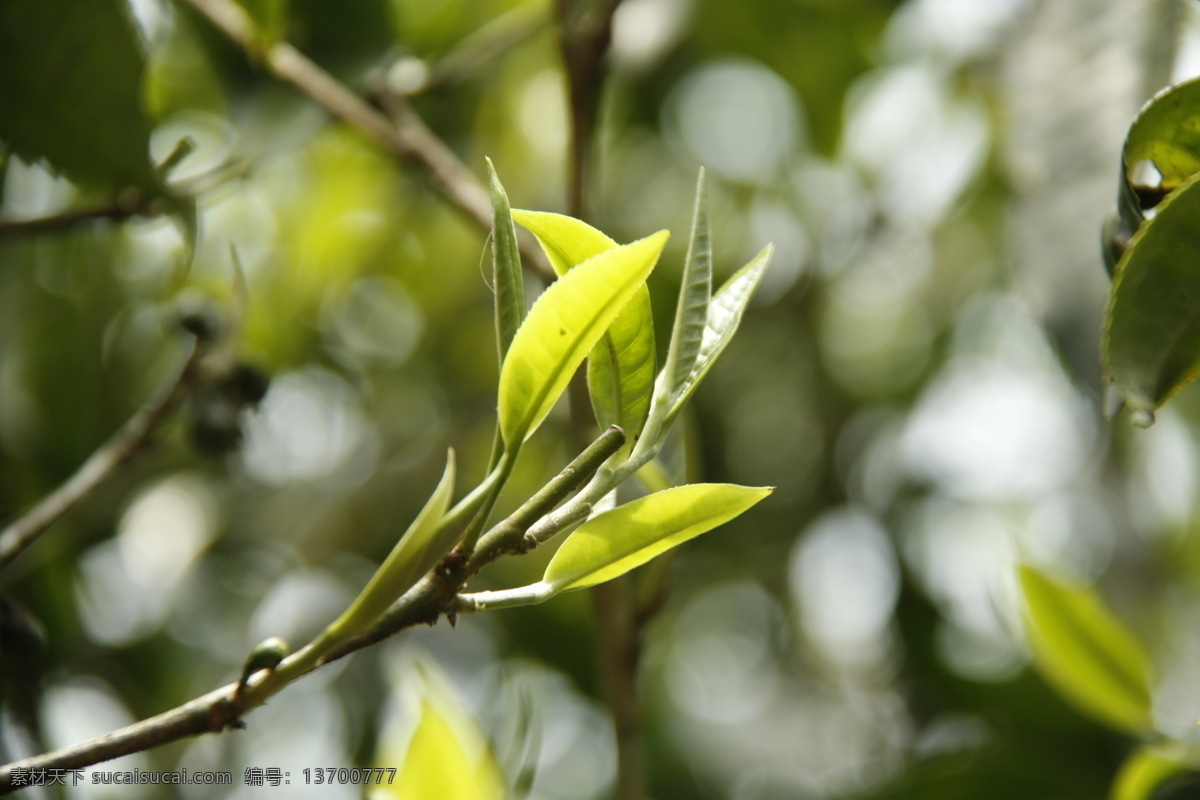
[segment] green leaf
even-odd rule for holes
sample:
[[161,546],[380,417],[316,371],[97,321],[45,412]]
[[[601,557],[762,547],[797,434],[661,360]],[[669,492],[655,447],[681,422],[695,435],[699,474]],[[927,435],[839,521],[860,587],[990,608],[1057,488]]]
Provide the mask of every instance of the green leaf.
[[602,252],[572,269],[548,288],[535,303],[515,337],[501,370],[499,392],[499,416],[502,435],[510,450],[532,435],[565,389],[573,373],[650,274],[669,235],[665,230],[646,238]]
[[1200,366],[1200,230],[1195,221],[1200,218],[1200,176],[1194,176],[1177,189],[1159,206],[1154,217],[1142,224],[1116,267],[1105,327],[1104,351],[1108,372],[1129,405],[1145,423],[1152,421],[1154,410],[1196,377]]
[[1060,577],[1052,578],[1028,566],[1021,566],[1018,571],[1024,599],[1023,617],[1035,665],[1046,680],[1068,700],[1096,720],[1122,731],[1136,735],[1146,734],[1152,727],[1149,659],[1141,645],[1127,628],[1118,620],[1092,589]]
[[405,676],[404,685],[411,691],[413,684],[417,685],[415,693],[416,721],[407,726],[412,732],[406,743],[396,731],[381,737],[375,760],[376,766],[388,770],[400,765],[394,781],[386,781],[372,788],[368,796],[374,800],[500,800],[509,796],[507,783],[488,742],[479,726],[455,696],[444,678],[427,664]]
[[1159,786],[1182,772],[1195,768],[1195,759],[1189,755],[1187,747],[1180,742],[1144,744],[1131,754],[1122,765],[1112,787],[1111,800],[1147,800]]
[[1141,161],[1151,161],[1161,176],[1163,192],[1171,192],[1200,169],[1200,78],[1179,84],[1161,91],[1145,105],[1131,126],[1124,145],[1122,157],[1126,181],[1131,181],[1132,172]]
[[493,285],[495,296],[495,312],[499,353],[501,362],[525,316],[525,299],[520,257],[508,198],[490,159],[486,159],[490,186],[493,213],[492,249],[493,253]]
[[712,239],[704,171],[702,167],[698,176],[691,235],[683,273],[675,318],[664,369],[669,397],[677,397],[683,390],[697,363],[708,320],[708,310],[712,292]]
[[441,525],[453,495],[455,478],[455,462],[453,450],[449,450],[443,476],[427,502],[351,606],[327,629],[325,636],[332,638],[352,636],[369,628],[390,605],[423,577],[456,543],[460,532],[456,527]]
[[[656,353],[651,303],[648,289],[642,285],[588,356],[588,384],[593,410],[600,426],[619,425],[630,435],[626,448],[633,447],[649,412],[656,366]],[[514,219],[535,235],[557,273],[561,275],[576,265],[617,246],[616,242],[600,231],[575,218],[552,213],[513,210]]]
[[739,327],[743,314],[760,282],[773,254],[773,245],[768,245],[727,281],[714,296],[709,306],[706,322],[696,360],[691,370],[677,389],[678,395],[667,417],[667,423],[677,415],[733,337]]
[[543,580],[554,592],[591,586],[619,576],[677,545],[712,529],[740,515],[772,492],[770,487],[746,487],[728,484],[692,484],[658,492],[603,513],[587,521],[568,537],[556,553],[547,567]]
[[513,219],[532,233],[540,244],[558,275],[565,275],[570,269],[602,252],[616,247],[617,243],[601,231],[575,218],[555,213],[513,209],[512,214]]
[[140,105],[143,57],[126,3],[120,0],[4,0],[0,5],[0,137],[20,157],[31,162],[43,158],[75,182],[111,189],[132,185],[157,195],[163,191],[149,158],[150,125]]

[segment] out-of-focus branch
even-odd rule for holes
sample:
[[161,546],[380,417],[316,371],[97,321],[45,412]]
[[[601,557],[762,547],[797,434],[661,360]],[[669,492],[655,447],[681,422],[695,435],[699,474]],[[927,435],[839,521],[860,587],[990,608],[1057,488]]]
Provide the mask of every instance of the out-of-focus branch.
[[[231,0],[181,0],[197,10],[252,58],[259,60],[273,76],[294,86],[327,111],[357,128],[394,156],[421,169],[435,189],[455,207],[484,230],[490,230],[492,222],[490,198],[484,187],[441,139],[434,134],[414,112],[408,111],[396,124],[290,44],[282,42],[264,46],[253,22],[243,9]],[[526,241],[521,243],[521,254],[526,263],[548,281],[553,279],[553,271],[539,249]]]
[[61,486],[0,532],[0,568],[6,565],[39,536],[147,447],[160,425],[189,395],[199,376],[199,363],[204,347],[198,340],[193,340],[191,350],[179,372],[169,387],[153,402],[136,413]]
[[84,223],[103,220],[122,221],[148,212],[142,205],[117,202],[109,205],[70,210],[54,215],[24,220],[0,220],[0,237],[19,235],[34,235],[64,231]]
[[39,770],[78,769],[196,735],[245,726],[240,717],[267,702],[288,685],[315,670],[418,624],[434,624],[443,614],[453,616],[459,591],[472,576],[507,553],[525,553],[538,543],[524,540],[527,529],[550,518],[552,510],[589,480],[599,467],[626,442],[624,431],[614,426],[605,431],[560,473],[516,511],[482,537],[469,560],[453,552],[396,602],[367,633],[346,639],[315,658],[305,648],[282,661],[273,671],[260,671],[243,685],[231,683],[168,711],[100,737],[60,750],[0,766],[0,796],[23,789],[22,779]]

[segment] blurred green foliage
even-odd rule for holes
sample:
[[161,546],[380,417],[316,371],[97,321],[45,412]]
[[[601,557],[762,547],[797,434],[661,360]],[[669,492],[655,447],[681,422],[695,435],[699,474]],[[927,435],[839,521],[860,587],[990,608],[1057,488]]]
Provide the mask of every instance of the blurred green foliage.
[[[707,167],[717,286],[770,240],[777,247],[756,302],[667,448],[669,478],[777,486],[773,496],[723,532],[691,543],[669,569],[659,611],[644,628],[644,738],[654,798],[1074,798],[1104,796],[1123,766],[1165,775],[1173,764],[1081,713],[1032,672],[1016,585],[1018,561],[1086,583],[1144,643],[1158,671],[1151,711],[1156,731],[1190,746],[1199,709],[1198,395],[1185,389],[1145,432],[1099,422],[1100,326],[1108,290],[1094,233],[1112,201],[1111,170],[1138,105],[1172,76],[1154,73],[1140,42],[1179,42],[1174,77],[1185,77],[1198,37],[1191,18],[1152,13],[1160,4],[827,0],[624,0],[616,18],[588,220],[620,242],[688,226],[696,167]],[[485,234],[447,205],[422,175],[271,77],[194,13],[166,0],[72,4],[7,0],[0,14],[0,517],[11,519],[52,489],[168,380],[186,348],[176,309],[199,295],[219,309],[224,357],[270,372],[270,392],[239,420],[246,436],[237,452],[212,460],[188,445],[186,412],[172,421],[152,448],[0,573],[0,753],[11,758],[98,734],[237,678],[248,650],[269,635],[301,642],[338,617],[424,504],[453,445],[461,479],[474,484],[489,465],[498,377]],[[301,768],[375,765],[391,745],[392,721],[431,707],[393,691],[393,677],[417,648],[432,652],[512,778],[535,765],[531,798],[607,797],[614,758],[587,596],[574,592],[541,606],[460,618],[457,629],[413,630],[285,693],[249,719],[249,732],[174,745],[120,762],[152,769],[284,766],[299,797]],[[515,207],[563,211],[568,143],[564,82],[550,2],[247,2],[260,21],[368,98],[399,91],[482,181],[491,157]],[[561,406],[528,443],[499,509],[511,509],[573,456]],[[677,234],[649,282],[662,364],[687,242]],[[193,260],[178,215],[127,201],[129,185],[148,195],[195,198],[200,227]],[[499,562],[482,589],[537,582],[551,555]],[[20,223],[111,203],[121,214],[33,234]],[[185,137],[195,149],[164,177],[154,171]],[[359,787],[324,787],[319,797],[360,797]],[[1187,797],[1188,775],[1154,797]],[[243,298],[230,248],[243,264]]]

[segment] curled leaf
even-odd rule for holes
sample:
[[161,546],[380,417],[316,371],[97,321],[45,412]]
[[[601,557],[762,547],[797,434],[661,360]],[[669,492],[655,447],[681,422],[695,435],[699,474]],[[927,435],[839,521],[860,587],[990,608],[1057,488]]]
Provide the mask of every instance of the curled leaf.
[[493,256],[493,288],[495,295],[495,314],[499,354],[502,361],[525,316],[525,299],[520,257],[508,197],[497,175],[491,160],[487,158],[487,164],[493,212],[492,248]]
[[677,415],[733,337],[739,327],[743,314],[760,282],[773,254],[773,245],[768,245],[727,281],[714,296],[709,306],[703,334],[693,367],[676,390],[678,394],[668,415],[668,422]]
[[443,476],[427,502],[351,606],[326,630],[325,636],[335,638],[351,636],[366,630],[397,599],[420,580],[456,543],[460,532],[456,527],[441,525],[454,493],[455,471],[454,451],[449,450]]
[[673,397],[681,393],[697,363],[706,327],[712,291],[712,238],[704,171],[702,168],[698,177],[690,241],[684,267],[673,330],[664,367],[668,394]]

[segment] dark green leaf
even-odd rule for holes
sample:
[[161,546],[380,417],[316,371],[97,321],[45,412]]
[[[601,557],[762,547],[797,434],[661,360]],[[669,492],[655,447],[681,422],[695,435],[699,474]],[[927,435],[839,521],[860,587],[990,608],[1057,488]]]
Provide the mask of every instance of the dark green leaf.
[[1046,680],[1074,705],[1100,722],[1134,735],[1144,735],[1152,729],[1150,676],[1151,670],[1149,660],[1142,646],[1132,634],[1110,611],[1094,591],[1084,586],[1060,577],[1052,578],[1027,565],[1019,568],[1020,583],[1024,599],[1023,616],[1036,667]]
[[498,178],[491,160],[487,160],[493,215],[492,249],[493,255],[493,288],[495,296],[495,313],[499,354],[502,361],[525,316],[524,288],[519,251],[508,197]]
[[0,3],[0,135],[1,140],[28,162],[43,158],[77,183],[108,188],[135,186],[154,195],[162,191],[147,151],[150,126],[140,104],[143,58],[126,3],[119,0],[5,0]]
[[1195,176],[1178,188],[1160,205],[1154,217],[1139,228],[1117,266],[1105,326],[1104,352],[1109,374],[1142,423],[1152,421],[1154,411],[1172,395],[1194,379],[1200,366],[1200,225],[1200,190]]

